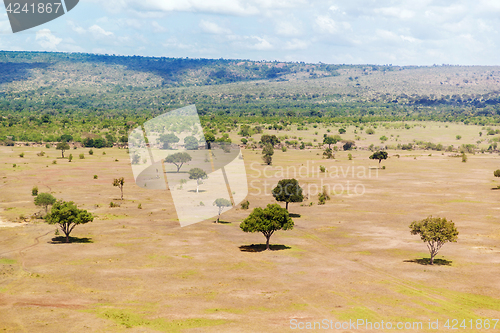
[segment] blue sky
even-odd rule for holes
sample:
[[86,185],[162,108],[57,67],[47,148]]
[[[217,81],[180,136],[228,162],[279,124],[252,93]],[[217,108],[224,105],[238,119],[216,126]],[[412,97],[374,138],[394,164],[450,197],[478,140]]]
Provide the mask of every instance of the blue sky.
[[9,50],[80,52],[151,56],[296,61],[355,64],[430,65],[437,64],[480,65],[499,65],[500,43],[500,0],[418,0],[414,1],[378,0],[115,0],[80,0],[78,6],[62,17],[24,32],[12,34],[3,5],[0,11],[0,49]]

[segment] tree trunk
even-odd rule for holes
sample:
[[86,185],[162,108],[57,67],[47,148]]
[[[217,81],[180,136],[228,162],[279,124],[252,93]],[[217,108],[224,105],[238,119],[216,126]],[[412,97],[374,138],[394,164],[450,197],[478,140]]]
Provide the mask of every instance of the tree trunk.
[[121,188],[121,200],[123,200],[123,188]]
[[199,185],[198,183],[197,186],[196,193],[198,193]]
[[288,212],[288,206],[289,202],[286,202],[286,209]]
[[435,255],[431,253],[430,264],[431,265],[433,265],[434,257]]
[[269,244],[270,238],[272,236],[268,235],[270,236],[266,236],[266,250],[270,250],[270,248]]
[[64,150],[61,150],[62,154],[62,158],[64,158]]

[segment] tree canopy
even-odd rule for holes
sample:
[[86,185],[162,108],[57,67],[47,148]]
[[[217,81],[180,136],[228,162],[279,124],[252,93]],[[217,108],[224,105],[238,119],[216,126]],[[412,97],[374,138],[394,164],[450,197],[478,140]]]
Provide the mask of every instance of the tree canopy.
[[388,157],[388,153],[384,151],[378,151],[374,153],[368,158],[372,159],[379,160],[379,166],[381,162],[381,161],[387,159]]
[[190,155],[188,153],[184,152],[179,152],[174,154],[170,155],[165,158],[165,162],[168,163],[174,164],[177,168],[177,172],[179,172],[182,165],[191,161],[192,159]]
[[269,250],[269,242],[270,238],[275,231],[282,230],[289,230],[293,229],[294,223],[286,209],[282,208],[277,204],[268,204],[265,209],[259,208],[255,208],[251,214],[240,224],[240,228],[245,232],[261,232],[266,238],[266,250]]
[[76,205],[72,201],[66,202],[61,200],[54,203],[50,213],[45,218],[47,223],[52,224],[58,224],[61,230],[66,236],[66,242],[69,242],[69,236],[73,229],[78,225],[87,223],[92,222],[94,218],[92,214],[87,211],[82,209],[78,209]]
[[55,197],[48,193],[40,193],[35,197],[34,201],[35,205],[44,207],[46,212],[48,211],[48,207],[49,205],[53,205],[56,201],[56,199]]
[[272,194],[274,198],[278,201],[286,203],[286,210],[288,210],[288,204],[291,202],[303,202],[303,191],[296,179],[283,179],[278,182],[276,187],[272,190]]
[[274,146],[280,143],[280,141],[276,135],[272,135],[264,134],[261,138],[261,142],[264,144],[269,144],[272,146]]
[[333,136],[325,136],[323,142],[323,144],[328,144],[328,148],[332,149],[331,148],[331,145],[336,143],[342,140],[340,136],[339,135],[335,135]]
[[119,177],[121,178],[114,179],[113,184],[113,186],[118,187],[120,188],[121,194],[121,200],[123,200],[123,192],[124,182],[124,177]]
[[171,149],[171,144],[176,143],[178,143],[180,140],[175,134],[171,133],[167,134],[163,134],[159,136],[158,141],[159,142],[162,144],[162,148],[165,149]]
[[68,143],[66,142],[61,142],[57,144],[56,147],[57,150],[61,150],[62,156],[63,159],[64,157],[64,151],[70,149],[70,147]]
[[198,194],[199,190],[199,186],[201,182],[202,179],[206,179],[207,177],[207,175],[205,171],[199,168],[193,168],[189,170],[189,179],[193,179],[197,181],[197,187],[196,191]]
[[189,136],[185,138],[184,139],[184,145],[187,150],[197,150],[199,146],[198,144],[198,140],[193,136]]
[[216,221],[216,223],[218,223],[220,218],[220,215],[225,207],[231,207],[232,205],[231,201],[227,199],[223,198],[219,198],[214,201],[213,205],[218,207],[218,217]]
[[426,242],[431,255],[430,262],[431,266],[434,262],[434,258],[442,246],[447,242],[457,242],[458,231],[452,221],[447,221],[446,218],[440,218],[438,217],[434,218],[431,216],[420,221],[415,221],[411,223],[410,227],[412,235],[420,235],[422,241]]

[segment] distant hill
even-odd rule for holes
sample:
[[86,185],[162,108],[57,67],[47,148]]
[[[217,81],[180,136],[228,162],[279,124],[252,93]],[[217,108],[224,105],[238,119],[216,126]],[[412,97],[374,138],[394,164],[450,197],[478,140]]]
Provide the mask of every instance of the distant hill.
[[466,111],[475,115],[496,116],[500,90],[500,67],[459,66],[403,67],[394,66],[313,64],[290,62],[271,62],[242,60],[171,58],[40,52],[0,52],[0,114],[41,112],[53,114],[115,110],[136,113],[147,111],[156,113],[179,106],[196,103],[202,113],[231,114],[276,114],[287,112],[311,116],[369,114],[426,113],[445,110],[453,113]]

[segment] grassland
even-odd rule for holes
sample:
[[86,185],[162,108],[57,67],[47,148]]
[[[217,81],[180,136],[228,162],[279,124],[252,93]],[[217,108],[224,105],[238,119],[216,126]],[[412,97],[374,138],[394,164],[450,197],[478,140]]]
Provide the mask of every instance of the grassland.
[[[347,127],[346,140],[359,135],[357,151],[338,151],[334,160],[324,160],[320,149],[290,149],[286,152],[276,150],[271,167],[263,166],[259,149],[243,149],[249,183],[250,210],[274,202],[269,190],[282,178],[296,177],[304,188],[307,198],[303,203],[290,204],[290,212],[294,214],[295,229],[276,233],[271,239],[272,251],[259,251],[265,239],[261,234],[245,234],[238,225],[251,211],[238,208],[223,213],[221,225],[209,220],[183,228],[179,227],[169,193],[135,187],[126,149],[95,149],[92,156],[85,147],[70,151],[75,157],[84,152],[85,159],[61,160],[59,151],[38,147],[0,147],[0,219],[15,227],[0,228],[0,327],[7,332],[178,332],[289,332],[291,319],[306,321],[363,319],[374,321],[424,322],[423,332],[436,332],[425,328],[429,320],[465,319],[500,318],[500,286],[498,282],[500,229],[498,222],[499,182],[492,174],[500,165],[498,153],[469,154],[466,164],[449,152],[417,150],[409,151],[389,149],[389,159],[382,163],[387,169],[377,169],[377,161],[369,160],[369,144],[380,145],[380,136],[386,135],[389,145],[416,140],[455,145],[486,140],[482,126],[447,123],[414,122],[409,129],[378,126],[372,136],[353,126]],[[73,230],[74,243],[62,244],[53,241],[55,228],[32,218],[24,225],[18,216],[28,217],[40,209],[33,204],[31,189],[35,185],[43,192],[49,192],[58,198],[72,201],[95,214],[96,220]],[[425,244],[409,233],[409,223],[430,215],[445,217],[454,221],[460,233],[458,243],[446,244],[437,256],[437,266],[423,264],[428,255]],[[336,133],[338,128],[319,125],[306,130],[266,131],[270,134],[304,137],[304,141],[321,141],[324,133]],[[110,201],[119,202],[120,191],[112,185],[113,178],[125,177],[124,199],[120,207],[109,208]],[[325,205],[318,205],[317,190],[328,184],[333,193]],[[236,142],[240,137],[233,131],[229,136]],[[318,171],[321,164],[328,170],[324,175]],[[345,332],[371,332],[361,328]],[[36,156],[41,149],[46,156]]]

